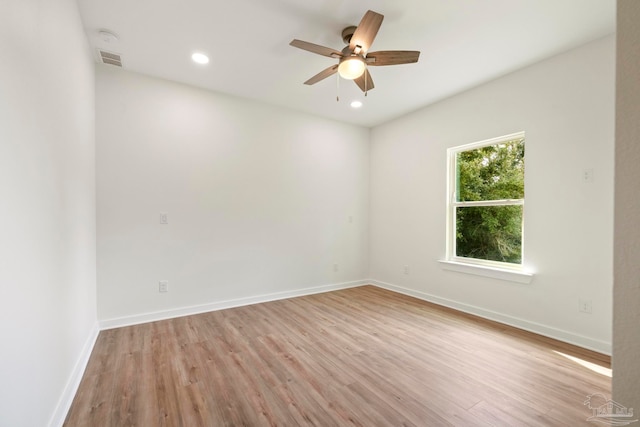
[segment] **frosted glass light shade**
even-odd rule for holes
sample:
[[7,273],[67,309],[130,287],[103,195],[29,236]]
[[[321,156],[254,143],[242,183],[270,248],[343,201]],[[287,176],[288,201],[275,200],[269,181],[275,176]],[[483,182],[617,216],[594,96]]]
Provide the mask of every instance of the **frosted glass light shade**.
[[364,61],[361,57],[357,56],[350,56],[341,61],[338,68],[338,72],[341,77],[345,79],[351,80],[355,79],[359,77],[364,73],[366,65]]

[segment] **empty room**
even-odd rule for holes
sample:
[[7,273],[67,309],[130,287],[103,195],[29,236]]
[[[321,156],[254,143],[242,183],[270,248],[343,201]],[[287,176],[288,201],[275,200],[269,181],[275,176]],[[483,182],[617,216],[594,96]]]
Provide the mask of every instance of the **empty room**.
[[319,1],[186,1],[7,0],[0,14],[0,219],[1,347],[0,358],[0,426],[526,426],[635,425],[640,407],[640,285],[640,200],[636,197],[640,178],[640,80],[640,3],[634,0],[483,0]]

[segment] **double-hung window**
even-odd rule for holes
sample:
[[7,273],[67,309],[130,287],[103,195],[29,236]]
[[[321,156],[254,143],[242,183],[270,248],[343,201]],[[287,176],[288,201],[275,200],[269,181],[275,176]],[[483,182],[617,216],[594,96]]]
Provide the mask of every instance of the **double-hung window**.
[[458,263],[519,270],[522,266],[523,252],[523,229],[525,153],[524,133],[518,133],[449,149],[448,154],[449,190],[447,244],[447,260]]

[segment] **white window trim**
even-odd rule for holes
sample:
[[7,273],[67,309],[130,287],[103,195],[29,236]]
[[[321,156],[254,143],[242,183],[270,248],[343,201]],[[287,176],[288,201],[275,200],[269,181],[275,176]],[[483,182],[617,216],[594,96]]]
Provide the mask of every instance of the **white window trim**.
[[439,260],[440,267],[445,270],[469,274],[487,277],[524,284],[528,284],[533,280],[534,274],[519,268],[513,269],[502,268],[485,265],[470,263],[468,259],[463,262],[444,260]]
[[[457,153],[526,137],[523,131],[499,137],[447,149],[447,196],[446,249],[446,259],[439,261],[442,268],[447,270],[511,281],[522,283],[530,283],[533,278],[533,274],[525,270],[524,264],[514,264],[495,261],[461,257],[455,256],[455,208],[462,206],[491,206],[524,205],[524,199],[463,202],[456,201],[455,196],[456,168],[455,162]],[[524,234],[523,232],[522,255],[524,262]]]

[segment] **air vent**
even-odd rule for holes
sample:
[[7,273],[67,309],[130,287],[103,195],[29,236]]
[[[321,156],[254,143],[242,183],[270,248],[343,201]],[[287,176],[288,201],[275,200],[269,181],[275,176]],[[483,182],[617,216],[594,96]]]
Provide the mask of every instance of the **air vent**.
[[122,67],[122,63],[121,56],[118,54],[102,50],[98,50],[99,56],[102,63],[116,66],[121,67]]

